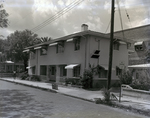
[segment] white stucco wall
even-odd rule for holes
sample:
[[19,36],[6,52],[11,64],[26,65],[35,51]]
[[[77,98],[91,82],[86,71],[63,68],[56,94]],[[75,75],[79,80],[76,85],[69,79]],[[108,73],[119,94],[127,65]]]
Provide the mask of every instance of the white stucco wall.
[[[36,74],[39,75],[40,75],[40,65],[62,65],[67,64],[65,65],[74,64],[81,64],[81,76],[84,71],[84,69],[89,67],[89,63],[96,66],[98,64],[98,60],[96,59],[91,58],[91,56],[94,52],[94,51],[98,49],[98,42],[96,41],[100,40],[100,46],[99,44],[100,54],[99,61],[99,65],[103,65],[108,67],[109,55],[109,39],[103,38],[104,37],[89,36],[89,35],[85,37],[81,37],[80,44],[80,50],[74,51],[74,43],[73,41],[69,42],[65,42],[65,48],[64,53],[56,53],[56,46],[49,46],[47,51],[47,55],[40,55],[40,49],[36,50],[36,54],[35,59],[30,59],[29,62],[29,66],[35,66],[36,64]],[[128,64],[128,55],[127,46],[125,45],[120,45],[119,52],[118,50],[114,50],[113,55],[113,63],[112,68],[116,69],[116,66],[119,66],[120,63],[123,62],[127,68]],[[112,72],[112,79],[117,79],[116,72],[114,69]],[[31,70],[29,68],[29,74],[31,74]],[[107,78],[102,78],[105,79]],[[86,45],[87,43],[87,47]],[[86,55],[86,59],[85,57]],[[85,64],[86,62],[86,66]],[[69,76],[71,76],[70,74]]]

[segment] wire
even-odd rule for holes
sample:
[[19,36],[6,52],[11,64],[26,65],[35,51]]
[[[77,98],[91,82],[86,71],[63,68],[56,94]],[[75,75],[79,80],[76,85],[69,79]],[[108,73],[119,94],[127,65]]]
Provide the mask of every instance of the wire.
[[78,5],[85,0],[77,0],[79,1],[75,1],[68,5],[68,6],[61,10],[57,13],[51,17],[46,20],[42,23],[35,27],[36,28],[30,29],[34,32],[35,32],[43,28],[52,22],[56,20],[60,17],[65,14]]
[[120,7],[118,0],[117,1],[118,8],[119,10],[119,14],[121,26],[123,37],[123,41],[125,37],[124,34],[123,27],[122,18],[121,14]]
[[106,29],[105,34],[107,32],[109,27],[110,27],[111,21],[108,23],[108,25]]
[[128,13],[126,8],[125,7],[125,11],[128,19],[130,23],[131,29],[132,27],[132,23],[131,25],[130,17]]

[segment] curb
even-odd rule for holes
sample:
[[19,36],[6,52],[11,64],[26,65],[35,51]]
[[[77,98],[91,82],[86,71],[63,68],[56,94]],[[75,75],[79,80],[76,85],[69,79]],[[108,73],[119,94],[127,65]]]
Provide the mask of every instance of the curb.
[[75,98],[86,101],[91,102],[93,102],[94,104],[95,101],[84,98],[83,98],[76,96],[63,93],[59,92],[56,90],[55,90],[48,88],[43,88],[38,86],[30,85],[18,82],[12,81],[7,80],[3,79],[0,78],[0,80],[6,81],[9,82],[18,84],[30,87],[39,89],[44,90],[51,91],[49,92],[57,93],[67,96]]
[[60,94],[71,97],[79,99],[86,101],[95,103],[95,101],[88,99],[75,96],[63,93],[58,92],[60,93]]
[[6,80],[0,78],[0,80],[9,82],[18,84],[30,87],[39,89],[44,90],[46,90],[54,93],[58,93],[57,90],[55,90],[48,88],[43,88],[39,86],[30,85],[18,82]]

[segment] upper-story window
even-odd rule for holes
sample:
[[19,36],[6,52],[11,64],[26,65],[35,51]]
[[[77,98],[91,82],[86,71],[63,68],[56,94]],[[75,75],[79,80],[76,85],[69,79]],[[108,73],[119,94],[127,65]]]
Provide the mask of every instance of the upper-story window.
[[113,49],[115,50],[119,50],[119,46],[120,46],[119,42],[114,42],[113,45]]
[[74,50],[80,50],[80,38],[75,38],[74,41]]
[[143,49],[143,41],[141,42],[137,42],[134,44],[135,48],[135,51],[142,51]]
[[64,51],[64,41],[61,41],[57,43],[56,48],[56,53],[63,53]]
[[43,55],[47,55],[47,46],[43,46],[40,50],[40,54]]
[[30,59],[35,59],[35,51],[30,51]]
[[139,46],[135,46],[135,50],[138,51],[142,51],[143,50],[143,46],[141,45],[137,45]]

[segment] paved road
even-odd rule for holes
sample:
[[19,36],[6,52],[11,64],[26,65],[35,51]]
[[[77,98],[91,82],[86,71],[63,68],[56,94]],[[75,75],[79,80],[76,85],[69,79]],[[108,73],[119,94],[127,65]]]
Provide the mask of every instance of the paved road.
[[89,102],[77,99],[59,94],[41,90],[24,86],[16,84],[3,81],[0,81],[0,118],[147,118],[147,117],[132,113],[128,112],[118,109]]

